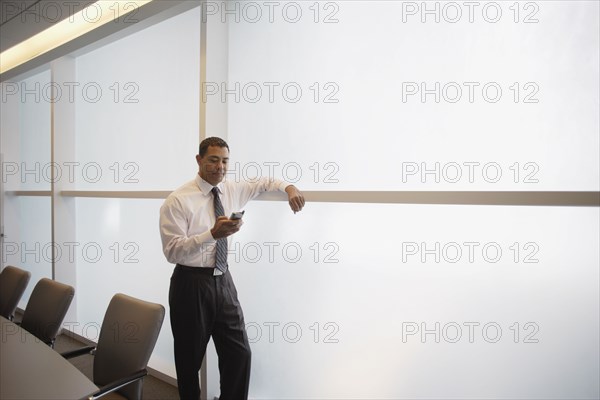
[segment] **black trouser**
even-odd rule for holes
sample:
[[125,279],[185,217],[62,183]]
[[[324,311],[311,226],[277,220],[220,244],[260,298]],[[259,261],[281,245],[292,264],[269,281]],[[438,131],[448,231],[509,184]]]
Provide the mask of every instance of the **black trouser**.
[[237,297],[237,292],[229,271],[219,276],[212,276],[213,269],[188,267],[177,265],[171,278],[169,297],[171,325],[174,338],[174,353],[179,393],[182,400],[200,400],[200,391],[198,375],[208,342],[212,334],[219,360],[221,392],[220,399],[225,400],[247,399],[250,375],[251,353],[245,327],[242,310]]

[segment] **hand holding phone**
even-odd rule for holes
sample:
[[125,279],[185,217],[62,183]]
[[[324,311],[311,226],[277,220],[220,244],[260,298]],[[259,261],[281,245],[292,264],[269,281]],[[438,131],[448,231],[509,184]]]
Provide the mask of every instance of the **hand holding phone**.
[[230,217],[229,219],[232,220],[238,220],[242,218],[244,214],[245,211],[240,211],[238,212],[233,212]]

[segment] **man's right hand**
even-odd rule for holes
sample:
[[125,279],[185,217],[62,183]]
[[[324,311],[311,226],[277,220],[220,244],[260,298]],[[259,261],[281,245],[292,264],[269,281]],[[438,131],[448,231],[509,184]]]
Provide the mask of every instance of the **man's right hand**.
[[215,223],[214,227],[211,229],[211,233],[214,239],[218,239],[222,238],[227,237],[239,231],[243,223],[242,219],[235,220],[231,220],[225,216],[220,216]]

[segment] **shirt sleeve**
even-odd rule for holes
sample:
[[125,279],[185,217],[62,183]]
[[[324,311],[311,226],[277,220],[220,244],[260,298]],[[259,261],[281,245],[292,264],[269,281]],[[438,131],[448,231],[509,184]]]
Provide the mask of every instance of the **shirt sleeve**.
[[281,180],[270,178],[263,177],[254,182],[244,182],[239,193],[241,203],[244,204],[253,199],[259,195],[264,192],[271,192],[278,191],[285,192],[285,188],[291,184]]
[[[185,265],[186,260],[194,259],[206,253],[213,251],[216,242],[209,230],[195,235],[187,236],[188,217],[183,210],[183,208],[176,198],[166,200],[160,211],[160,230],[163,249],[163,252],[168,262],[175,264],[181,264]],[[208,260],[203,260],[208,257],[202,257],[203,262],[208,262]]]

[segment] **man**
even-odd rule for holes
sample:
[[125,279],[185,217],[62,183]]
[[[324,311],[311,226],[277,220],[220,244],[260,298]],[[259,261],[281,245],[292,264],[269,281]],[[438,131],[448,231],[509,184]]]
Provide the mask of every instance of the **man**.
[[247,399],[249,386],[251,353],[245,327],[243,314],[227,264],[227,239],[241,228],[243,219],[228,219],[230,213],[241,211],[246,203],[262,192],[279,190],[287,192],[290,207],[295,212],[301,211],[305,203],[302,193],[294,186],[281,181],[263,178],[256,182],[241,182],[223,181],[229,159],[229,148],[226,142],[215,136],[202,141],[196,158],[199,168],[197,178],[174,191],[165,201],[160,211],[160,230],[164,254],[169,262],[176,264],[171,280],[169,296],[171,325],[174,338],[174,351],[179,393],[182,400],[198,400],[200,396],[198,375],[209,338],[213,337],[219,360],[221,399]]

